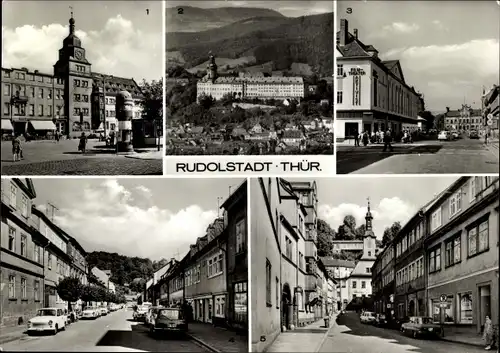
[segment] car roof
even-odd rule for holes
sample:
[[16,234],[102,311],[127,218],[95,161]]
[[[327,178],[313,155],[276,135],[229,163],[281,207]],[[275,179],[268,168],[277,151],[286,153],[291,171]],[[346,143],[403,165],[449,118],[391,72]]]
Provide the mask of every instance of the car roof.
[[55,310],[59,309],[63,310],[62,308],[48,307],[44,308],[37,309],[39,310]]

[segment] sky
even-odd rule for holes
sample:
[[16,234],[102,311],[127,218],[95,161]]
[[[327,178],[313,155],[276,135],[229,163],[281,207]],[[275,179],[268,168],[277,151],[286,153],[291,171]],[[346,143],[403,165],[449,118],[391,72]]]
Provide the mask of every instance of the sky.
[[335,230],[341,225],[345,216],[350,215],[355,217],[357,226],[365,223],[365,217],[367,210],[368,197],[370,198],[371,210],[373,217],[373,229],[377,238],[381,240],[385,228],[390,226],[398,220],[402,226],[422,207],[455,181],[459,177],[433,177],[422,176],[420,177],[377,177],[321,178],[316,179],[318,194],[318,217],[324,220]]
[[[499,82],[499,66],[500,6],[497,0],[484,1],[337,1],[338,12],[337,28],[341,18],[348,19],[351,34],[354,28],[358,28],[358,37],[365,44],[372,44],[379,52],[379,56],[385,60],[400,60],[407,84],[424,94],[427,110],[438,112],[446,111],[446,106],[456,110],[465,102],[475,108],[481,108],[480,98],[483,84],[488,89]],[[353,12],[348,14],[348,8]]]
[[62,46],[63,39],[69,34],[68,22],[70,17],[70,6],[73,7],[76,31],[77,36],[82,40],[82,45],[86,50],[87,58],[92,65],[92,71],[128,78],[133,77],[139,84],[143,78],[148,81],[161,79],[163,72],[162,1],[13,1],[2,1],[2,67],[22,67],[47,73],[53,73],[53,66],[58,58],[58,51]]
[[166,0],[166,6],[167,8],[179,6],[190,6],[202,8],[231,7],[248,7],[265,8],[275,10],[288,17],[298,17],[302,16],[333,12],[333,1],[329,0],[329,1],[308,0],[300,1],[295,0],[289,1],[284,0],[280,1],[259,0],[239,1],[213,1],[209,0],[187,1],[174,1]]
[[80,242],[86,251],[100,251],[115,252],[128,256],[136,256],[153,260],[176,258],[180,260],[189,250],[189,245],[195,243],[197,238],[205,235],[206,227],[214,221],[218,214],[218,206],[242,183],[243,179],[224,178],[156,179],[121,178],[117,179],[89,178],[44,179],[37,178],[33,180],[37,195],[35,203],[39,209],[45,210],[49,203],[57,207],[55,223]]

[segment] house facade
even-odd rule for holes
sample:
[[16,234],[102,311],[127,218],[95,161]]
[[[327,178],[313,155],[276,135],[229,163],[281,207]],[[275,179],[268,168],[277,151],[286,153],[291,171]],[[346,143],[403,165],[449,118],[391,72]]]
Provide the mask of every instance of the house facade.
[[498,322],[498,273],[499,258],[498,254],[499,236],[499,177],[462,177],[449,187],[427,213],[429,232],[425,241],[427,269],[427,283],[428,315],[443,324],[479,333],[487,315],[494,323]]

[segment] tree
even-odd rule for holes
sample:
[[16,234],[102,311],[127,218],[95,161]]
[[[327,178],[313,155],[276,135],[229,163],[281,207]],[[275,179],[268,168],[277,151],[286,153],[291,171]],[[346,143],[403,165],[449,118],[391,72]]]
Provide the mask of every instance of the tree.
[[153,80],[150,84],[144,79],[141,86],[141,90],[144,97],[140,102],[142,109],[142,114],[145,119],[149,121],[162,120],[163,116],[163,77],[159,81]]
[[317,218],[317,252],[318,256],[333,256],[333,242],[332,242],[335,237],[335,231],[331,228],[329,224],[323,220]]
[[429,111],[421,111],[423,112],[419,112],[418,115],[426,120],[426,129],[429,130],[434,128],[434,124],[436,117]]
[[382,246],[385,247],[389,244],[400,231],[402,227],[401,226],[400,222],[398,221],[399,222],[394,222],[390,227],[386,227],[383,234],[382,241]]
[[87,285],[83,285],[80,297],[81,300],[85,302],[86,306],[88,302],[96,301],[97,295],[97,287],[94,285],[89,285],[91,284]]
[[355,218],[351,215],[346,215],[344,218],[343,223],[338,228],[337,235],[336,239],[341,240],[352,240],[355,238],[356,222]]
[[211,96],[207,95],[203,93],[198,98],[199,104],[206,110],[207,110],[212,107],[215,102],[215,99]]
[[56,287],[57,292],[59,297],[63,300],[68,302],[68,312],[71,312],[71,306],[72,302],[76,302],[81,297],[82,291],[82,285],[78,277],[69,276],[71,277],[65,277],[59,281]]

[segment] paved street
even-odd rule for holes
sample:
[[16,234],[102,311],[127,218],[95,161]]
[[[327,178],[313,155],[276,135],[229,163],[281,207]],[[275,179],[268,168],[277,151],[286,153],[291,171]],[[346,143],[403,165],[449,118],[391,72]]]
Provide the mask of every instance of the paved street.
[[463,173],[498,173],[499,164],[498,143],[485,146],[482,140],[472,140],[465,138],[453,141],[422,141],[411,144],[394,144],[394,152],[382,152],[383,145],[378,145],[363,147],[358,147],[342,145],[337,145],[337,174],[355,173],[364,174],[386,174]]
[[377,327],[360,323],[358,315],[354,313],[348,313],[338,320],[338,324],[333,327],[330,331],[319,352],[344,353],[408,353],[412,352],[433,353],[475,353],[483,352],[484,348],[438,340],[413,339],[402,335],[399,331]]
[[1,345],[3,351],[110,351],[139,351],[204,352],[208,350],[189,338],[151,338],[146,327],[141,323],[132,322],[132,310],[121,310],[95,320],[81,320],[72,324],[64,331],[60,332],[55,336],[29,336],[25,334],[20,339]]
[[57,143],[50,141],[36,141],[23,143],[23,160],[16,162],[12,162],[11,142],[5,141],[1,143],[2,175],[143,175],[162,174],[162,159],[161,152],[148,151],[144,153],[136,153],[132,156],[116,155],[111,151],[103,147],[103,143],[96,140],[89,140],[87,153],[83,155],[77,151],[78,140],[64,140]]

